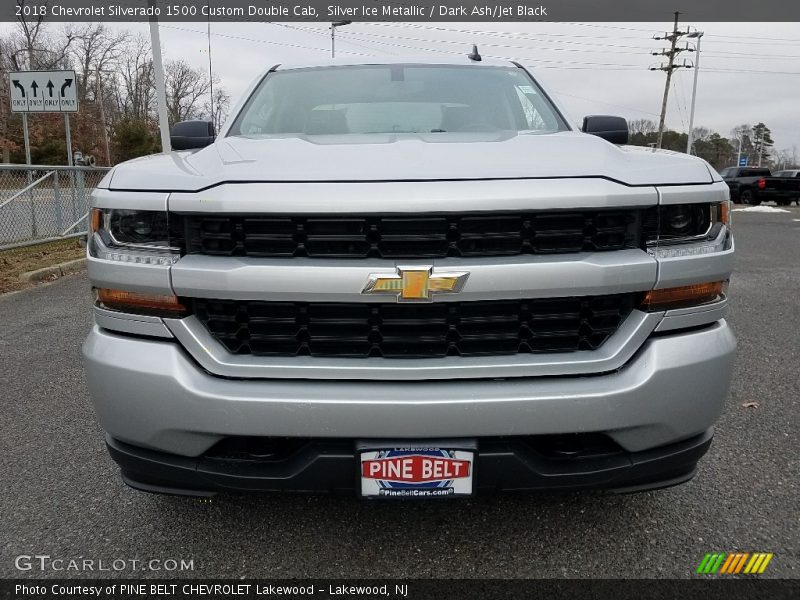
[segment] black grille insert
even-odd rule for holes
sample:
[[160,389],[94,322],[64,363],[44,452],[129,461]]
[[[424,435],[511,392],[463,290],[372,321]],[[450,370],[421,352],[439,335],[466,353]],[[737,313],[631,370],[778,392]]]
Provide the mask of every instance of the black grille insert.
[[624,210],[587,210],[450,214],[411,216],[354,216],[206,215],[198,214],[184,215],[188,253],[215,256],[349,258],[412,258],[502,256],[529,254],[573,253],[584,251],[609,251],[641,247],[641,209]]
[[374,303],[302,303],[197,299],[193,301],[195,314],[215,338],[232,353],[262,356],[285,356],[417,358],[455,356],[476,356],[568,352],[597,349],[611,336],[636,305],[639,294],[620,294],[606,296],[545,299],[434,303],[430,304]]

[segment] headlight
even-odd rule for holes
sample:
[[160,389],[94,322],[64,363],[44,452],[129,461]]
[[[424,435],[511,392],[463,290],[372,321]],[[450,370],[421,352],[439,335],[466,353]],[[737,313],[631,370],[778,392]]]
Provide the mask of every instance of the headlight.
[[171,223],[168,213],[164,211],[146,211],[114,209],[92,209],[91,221],[94,255],[100,259],[156,265],[171,265],[181,256],[181,236],[175,223]]
[[706,203],[663,205],[649,210],[644,219],[645,236],[648,252],[661,258],[702,254],[718,251],[719,239],[724,230],[728,225],[729,211],[728,202]]
[[169,247],[169,232],[166,212],[154,211],[113,210],[104,212],[104,229],[114,245],[124,245]]

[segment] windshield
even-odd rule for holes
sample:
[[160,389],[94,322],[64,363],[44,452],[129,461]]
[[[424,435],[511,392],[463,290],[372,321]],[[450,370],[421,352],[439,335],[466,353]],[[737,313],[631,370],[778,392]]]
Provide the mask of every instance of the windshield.
[[771,174],[769,169],[756,168],[752,169],[742,169],[739,173],[739,177],[751,177],[770,176]]
[[270,73],[255,91],[235,121],[229,135],[294,137],[302,135],[325,135],[399,133],[443,133],[447,132],[516,131],[555,132],[568,129],[563,120],[532,79],[521,68],[398,64],[295,69]]

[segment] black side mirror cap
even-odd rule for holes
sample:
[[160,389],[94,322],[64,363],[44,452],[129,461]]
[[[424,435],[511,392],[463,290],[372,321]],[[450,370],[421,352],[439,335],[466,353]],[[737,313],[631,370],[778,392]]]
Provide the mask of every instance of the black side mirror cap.
[[627,144],[629,139],[629,134],[627,121],[622,117],[603,115],[584,116],[582,132],[598,136],[614,144]]
[[170,139],[173,150],[187,150],[207,147],[215,141],[216,133],[213,124],[208,121],[185,121],[177,123],[172,127]]

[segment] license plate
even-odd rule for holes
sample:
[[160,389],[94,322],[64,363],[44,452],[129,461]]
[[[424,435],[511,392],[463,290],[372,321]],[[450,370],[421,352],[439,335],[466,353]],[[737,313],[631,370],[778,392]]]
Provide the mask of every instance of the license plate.
[[447,498],[469,496],[473,495],[475,447],[459,447],[424,444],[397,444],[390,447],[374,448],[359,444],[359,473],[361,496],[372,498]]

